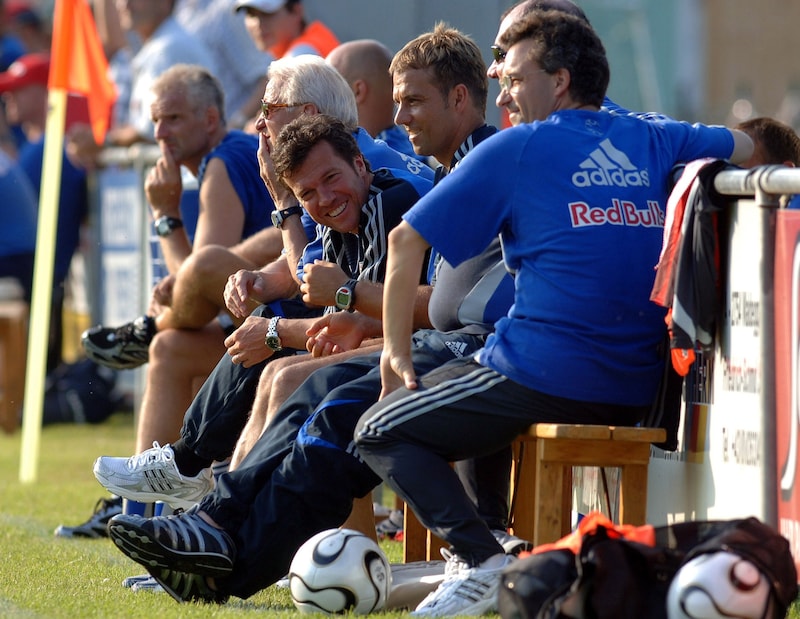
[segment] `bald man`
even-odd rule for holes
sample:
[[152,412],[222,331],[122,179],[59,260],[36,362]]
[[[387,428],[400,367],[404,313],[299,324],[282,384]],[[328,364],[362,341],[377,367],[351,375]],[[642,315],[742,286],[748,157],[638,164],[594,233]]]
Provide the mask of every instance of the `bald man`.
[[343,76],[353,91],[357,105],[359,124],[373,137],[384,141],[395,150],[421,161],[427,163],[427,157],[416,155],[404,130],[394,123],[394,104],[392,92],[392,80],[388,69],[394,53],[380,41],[370,39],[360,39],[340,44],[328,54],[325,60]]

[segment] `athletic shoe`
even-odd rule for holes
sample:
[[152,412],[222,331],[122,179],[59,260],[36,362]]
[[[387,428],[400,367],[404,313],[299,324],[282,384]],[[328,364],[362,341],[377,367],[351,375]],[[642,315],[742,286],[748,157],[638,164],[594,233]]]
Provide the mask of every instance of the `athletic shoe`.
[[123,579],[122,584],[123,588],[133,588],[133,586],[139,583],[153,578],[149,573],[147,574],[139,575],[127,577]]
[[477,566],[470,566],[456,554],[451,554],[447,561],[444,580],[437,589],[424,598],[411,615],[414,616],[437,617],[459,615],[482,615],[497,610],[497,595],[502,569],[517,559],[509,555],[495,555]]
[[505,554],[510,555],[517,556],[524,551],[530,551],[533,547],[532,543],[509,533],[503,530],[492,530],[491,532],[497,541],[503,548]]
[[197,574],[166,570],[161,570],[153,574],[153,579],[158,585],[178,602],[190,602],[197,601],[221,604],[225,603],[229,596],[220,593],[210,588],[206,581],[206,576]]
[[149,574],[145,574],[147,575],[130,577],[123,580],[123,586],[127,586],[131,591],[136,592],[144,591],[149,592],[156,593],[165,591],[161,585],[154,577]]
[[148,316],[142,316],[133,321],[117,328],[108,328],[101,325],[92,327],[82,333],[81,342],[88,358],[92,359],[95,363],[115,369],[132,369],[147,363],[149,356],[149,345],[156,333],[155,319]]
[[[200,517],[195,509],[180,514],[162,517],[146,518],[136,515],[119,515],[112,518],[108,525],[110,537],[121,551],[129,557],[142,565],[167,589],[164,581],[172,582],[162,570],[218,577],[226,575],[232,570],[236,552],[233,540],[225,531],[212,526]],[[180,585],[174,583],[169,586],[174,589]]]
[[214,480],[210,469],[205,469],[194,477],[183,476],[178,470],[174,460],[174,453],[170,445],[161,446],[155,441],[152,448],[129,458],[100,457],[94,462],[93,472],[98,481],[110,491],[127,499],[145,503],[161,501],[175,508],[188,509],[199,501],[214,488]]
[[397,536],[402,534],[404,529],[404,514],[402,510],[392,510],[387,517],[376,525],[376,532],[378,539],[395,539]]
[[59,537],[76,538],[103,538],[108,536],[107,529],[108,521],[114,516],[122,513],[122,498],[118,496],[110,498],[100,498],[96,504],[92,515],[85,523],[72,527],[60,525],[55,529],[54,534]]

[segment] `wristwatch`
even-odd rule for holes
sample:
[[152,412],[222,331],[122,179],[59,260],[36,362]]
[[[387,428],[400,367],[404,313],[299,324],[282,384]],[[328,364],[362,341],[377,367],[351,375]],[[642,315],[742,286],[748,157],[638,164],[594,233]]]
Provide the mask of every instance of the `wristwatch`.
[[265,345],[274,352],[282,351],[282,343],[277,330],[277,325],[281,317],[279,316],[275,316],[270,319],[267,332],[265,338]]
[[276,209],[271,212],[271,217],[272,223],[275,228],[281,229],[285,220],[292,215],[302,215],[303,209],[298,205],[297,205],[281,210]]
[[355,302],[355,287],[358,281],[354,279],[350,279],[336,291],[335,298],[335,303],[336,307],[342,310],[353,311],[353,306]]
[[155,220],[154,224],[156,232],[159,237],[167,237],[176,229],[183,227],[183,223],[181,219],[166,216],[162,216]]

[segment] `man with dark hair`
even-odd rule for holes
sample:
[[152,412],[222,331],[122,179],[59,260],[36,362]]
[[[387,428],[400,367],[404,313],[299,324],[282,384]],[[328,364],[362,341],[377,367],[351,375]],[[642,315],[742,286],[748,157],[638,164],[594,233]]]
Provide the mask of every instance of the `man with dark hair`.
[[[144,547],[135,554],[152,558],[151,572],[172,587],[204,581],[202,574],[216,576],[217,593],[200,593],[190,586],[176,598],[222,599],[228,594],[247,597],[284,575],[297,546],[317,531],[342,524],[355,497],[366,495],[379,480],[352,449],[352,432],[359,415],[379,397],[380,385],[376,356],[368,355],[317,370],[282,406],[263,435],[237,469],[221,477],[218,489],[199,504],[199,514],[207,523],[224,528],[227,535],[211,527],[203,528],[202,539],[178,541],[183,547],[185,561],[175,569],[192,575],[173,573],[170,544],[160,532],[181,529],[189,515],[143,522],[139,519],[121,518],[112,523],[112,535],[136,536]],[[497,131],[484,123],[484,112],[488,87],[480,49],[469,39],[454,29],[438,26],[433,32],[422,35],[400,50],[391,63],[398,122],[411,133],[418,151],[448,162],[438,176],[459,165],[474,146]],[[414,337],[415,362],[422,373],[453,359],[470,354],[483,344],[495,319],[505,313],[511,303],[512,282],[502,263],[499,241],[494,242],[477,258],[455,269],[436,259],[436,277],[429,303],[429,317],[438,330],[422,329]],[[230,569],[208,569],[207,552],[228,557]],[[125,544],[122,551],[133,557],[131,544]]]
[[[359,419],[354,444],[365,462],[412,508],[423,525],[451,545],[444,582],[415,609],[416,616],[478,615],[494,610],[501,571],[510,562],[472,504],[448,462],[492,453],[508,445],[533,422],[554,422],[635,425],[646,412],[655,395],[664,360],[658,349],[664,334],[664,312],[648,300],[661,244],[668,172],[676,162],[705,156],[747,158],[753,145],[745,135],[728,129],[673,122],[653,123],[600,111],[610,75],[603,45],[585,21],[558,11],[536,11],[511,25],[499,40],[506,53],[501,73],[501,100],[510,97],[520,125],[494,135],[411,209],[390,236],[390,257],[385,290],[384,347],[381,359],[383,399]],[[515,272],[515,303],[476,356],[450,362],[418,379],[409,347],[410,312],[405,299],[412,276],[430,245],[456,266],[500,234],[507,266]],[[471,223],[454,236],[449,225],[456,217]]]
[[800,167],[800,138],[791,126],[774,119],[767,117],[757,117],[740,122],[735,128],[744,132],[754,141],[754,154],[740,167],[748,168],[761,165],[785,165],[791,167]]

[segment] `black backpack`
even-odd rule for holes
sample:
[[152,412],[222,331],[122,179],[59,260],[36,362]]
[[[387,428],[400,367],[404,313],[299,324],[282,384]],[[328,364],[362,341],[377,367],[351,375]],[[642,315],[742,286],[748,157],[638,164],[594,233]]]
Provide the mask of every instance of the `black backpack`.
[[555,549],[531,555],[512,564],[504,570],[498,595],[498,610],[503,619],[667,619],[666,598],[673,577],[684,563],[701,553],[722,550],[732,551],[755,563],[771,582],[776,611],[775,618],[782,617],[797,594],[797,574],[787,540],[755,518],[742,520],[722,521],[696,521],[654,528],[655,542],[653,546],[627,539],[601,525],[583,535],[577,555],[568,549]]

